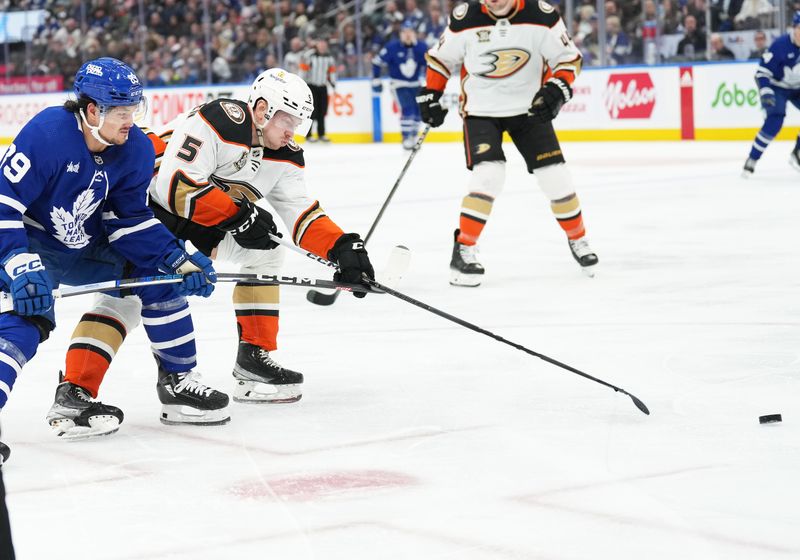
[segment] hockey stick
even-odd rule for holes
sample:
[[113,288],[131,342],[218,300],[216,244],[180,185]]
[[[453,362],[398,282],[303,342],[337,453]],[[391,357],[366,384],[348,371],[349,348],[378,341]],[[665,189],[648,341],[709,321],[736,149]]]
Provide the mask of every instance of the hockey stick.
[[[240,273],[218,273],[217,277],[219,282],[243,282],[262,283],[268,285],[287,285],[306,288],[313,287],[353,292],[375,293],[368,287],[361,284],[351,284],[328,280],[299,277]],[[76,286],[67,286],[53,290],[53,298],[63,298],[100,292],[105,292],[144,286],[182,282],[183,275],[173,274],[174,275],[152,276],[115,280]],[[0,292],[0,313],[5,313],[13,310],[13,300],[10,294],[6,292]]]
[[[515,343],[465,320],[440,310],[386,286],[376,281],[365,278],[365,282],[377,290],[388,294],[471,330],[487,336],[563,369],[605,386],[630,397],[636,407],[646,415],[650,414],[648,407],[638,398],[624,389],[588,374],[564,363],[532,350],[522,345]],[[316,260],[329,267],[336,267],[335,264],[305,251],[282,239],[271,235],[273,240],[289,248]]]
[[[426,125],[413,148],[401,172],[378,213],[364,239],[365,246],[372,235],[376,227],[393,197],[416,154],[421,147],[430,129],[430,125]],[[340,292],[338,291],[329,294],[323,293],[313,290],[308,290],[306,298],[312,303],[324,306],[332,305],[338,297]]]

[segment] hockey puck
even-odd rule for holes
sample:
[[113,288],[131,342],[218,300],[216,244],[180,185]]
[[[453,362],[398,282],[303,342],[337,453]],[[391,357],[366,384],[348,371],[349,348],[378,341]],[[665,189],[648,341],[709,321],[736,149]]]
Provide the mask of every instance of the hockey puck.
[[764,424],[777,423],[782,422],[782,418],[781,414],[771,414],[767,415],[759,416],[759,423]]

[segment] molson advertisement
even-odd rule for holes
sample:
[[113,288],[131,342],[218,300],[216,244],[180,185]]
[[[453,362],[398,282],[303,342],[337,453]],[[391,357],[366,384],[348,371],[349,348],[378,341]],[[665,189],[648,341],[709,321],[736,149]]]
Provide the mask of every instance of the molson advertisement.
[[577,78],[573,92],[573,98],[564,108],[554,123],[559,138],[563,140],[677,140],[681,138],[681,105],[679,72],[677,67],[653,67],[637,66],[611,69],[585,69]]

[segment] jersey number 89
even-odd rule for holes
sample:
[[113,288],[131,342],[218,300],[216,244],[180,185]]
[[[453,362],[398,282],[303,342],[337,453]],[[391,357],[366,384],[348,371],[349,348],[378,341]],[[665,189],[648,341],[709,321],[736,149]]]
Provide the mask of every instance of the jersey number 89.
[[22,152],[16,152],[16,146],[12,143],[7,150],[0,164],[3,168],[3,174],[9,181],[16,184],[21,180],[31,167],[31,163],[28,157]]

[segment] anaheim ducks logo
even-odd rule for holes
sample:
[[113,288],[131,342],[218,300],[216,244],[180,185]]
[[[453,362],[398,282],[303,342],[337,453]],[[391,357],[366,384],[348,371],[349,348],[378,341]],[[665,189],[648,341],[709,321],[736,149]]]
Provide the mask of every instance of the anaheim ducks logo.
[[236,124],[242,124],[245,119],[245,114],[241,107],[237,104],[230,102],[224,101],[220,103],[222,108],[228,117]]
[[492,51],[485,53],[483,56],[491,57],[493,59],[485,63],[492,66],[490,70],[476,74],[482,77],[494,79],[506,78],[514,74],[522,68],[529,61],[531,57],[530,53],[522,49],[516,48]]
[[262,197],[261,193],[255,187],[249,183],[244,181],[238,181],[224,178],[214,175],[210,176],[210,182],[227,194],[235,200],[240,200],[245,198],[254,203]]

